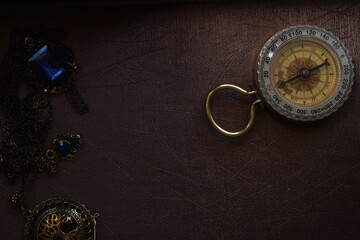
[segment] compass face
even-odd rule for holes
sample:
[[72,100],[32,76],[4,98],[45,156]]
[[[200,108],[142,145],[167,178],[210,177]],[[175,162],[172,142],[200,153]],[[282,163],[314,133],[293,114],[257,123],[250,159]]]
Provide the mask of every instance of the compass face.
[[303,121],[310,121],[324,118],[337,110],[347,98],[353,82],[353,65],[347,50],[342,42],[329,32],[321,28],[310,26],[297,26],[283,30],[268,41],[261,52],[258,65],[258,76],[257,81],[260,91],[268,105],[277,112],[286,117],[294,120]]

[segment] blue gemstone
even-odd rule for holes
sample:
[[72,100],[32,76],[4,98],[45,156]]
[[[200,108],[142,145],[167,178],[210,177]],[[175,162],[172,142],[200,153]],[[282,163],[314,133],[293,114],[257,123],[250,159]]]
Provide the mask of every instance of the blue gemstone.
[[60,140],[57,144],[56,149],[58,154],[59,154],[64,157],[67,155],[71,153],[71,147],[69,142],[68,141]]
[[56,87],[56,86],[65,88],[69,87],[66,78],[69,72],[65,68],[61,66],[60,61],[53,55],[46,44],[32,56],[28,60],[29,63],[31,63],[32,71],[31,75],[35,81],[38,86],[45,84],[51,87]]

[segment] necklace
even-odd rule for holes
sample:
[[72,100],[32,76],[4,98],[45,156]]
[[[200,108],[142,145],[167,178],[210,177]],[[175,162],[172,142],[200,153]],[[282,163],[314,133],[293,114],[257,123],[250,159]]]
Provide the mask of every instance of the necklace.
[[74,110],[80,114],[88,113],[88,108],[74,85],[75,72],[77,68],[72,52],[59,42],[64,38],[64,33],[56,29],[40,28],[33,29],[28,28],[15,30],[10,36],[8,49],[0,67],[0,107],[3,118],[0,123],[0,169],[6,176],[10,184],[20,180],[21,186],[19,191],[11,195],[10,199],[13,204],[21,209],[26,218],[25,239],[73,239],[95,239],[95,218],[84,205],[74,200],[68,199],[49,199],[36,206],[33,210],[29,210],[26,201],[30,190],[39,174],[44,173],[54,175],[58,170],[58,158],[70,160],[82,143],[80,136],[75,134],[64,134],[56,136],[51,149],[46,150],[45,141],[53,119],[53,108],[51,101],[53,95],[63,93],[70,102]]

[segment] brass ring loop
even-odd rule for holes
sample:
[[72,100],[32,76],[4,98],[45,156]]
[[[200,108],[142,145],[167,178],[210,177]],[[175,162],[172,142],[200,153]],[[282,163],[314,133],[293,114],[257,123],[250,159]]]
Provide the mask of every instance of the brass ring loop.
[[49,160],[55,159],[56,155],[55,151],[51,149],[49,149],[48,151],[47,149],[46,156]]
[[29,45],[28,46],[33,44],[34,40],[30,37],[26,37],[24,41],[25,45]]
[[252,103],[250,111],[250,117],[248,123],[245,128],[239,131],[235,132],[231,132],[224,129],[219,126],[215,121],[211,113],[210,101],[214,94],[219,91],[225,89],[229,89],[234,90],[239,93],[245,95],[253,95],[257,93],[257,91],[256,90],[252,91],[249,92],[235,85],[229,84],[223,84],[213,89],[208,95],[206,101],[206,113],[209,120],[216,130],[220,132],[222,134],[231,137],[235,137],[240,136],[244,134],[249,131],[252,126],[254,122],[255,116],[255,105],[261,102],[261,99],[257,99],[256,101]]

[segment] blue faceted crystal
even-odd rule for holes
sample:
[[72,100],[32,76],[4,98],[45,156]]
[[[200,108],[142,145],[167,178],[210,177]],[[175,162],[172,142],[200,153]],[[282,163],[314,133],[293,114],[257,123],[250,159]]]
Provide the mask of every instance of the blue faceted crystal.
[[45,45],[32,56],[28,60],[32,67],[32,76],[34,79],[36,84],[40,86],[43,84],[45,84],[52,87],[57,86],[67,88],[68,84],[66,80],[67,73],[66,69],[62,67],[58,60],[49,50],[48,45]]
[[58,153],[62,156],[65,156],[71,153],[71,147],[69,142],[62,140],[60,140],[57,144],[56,149]]

